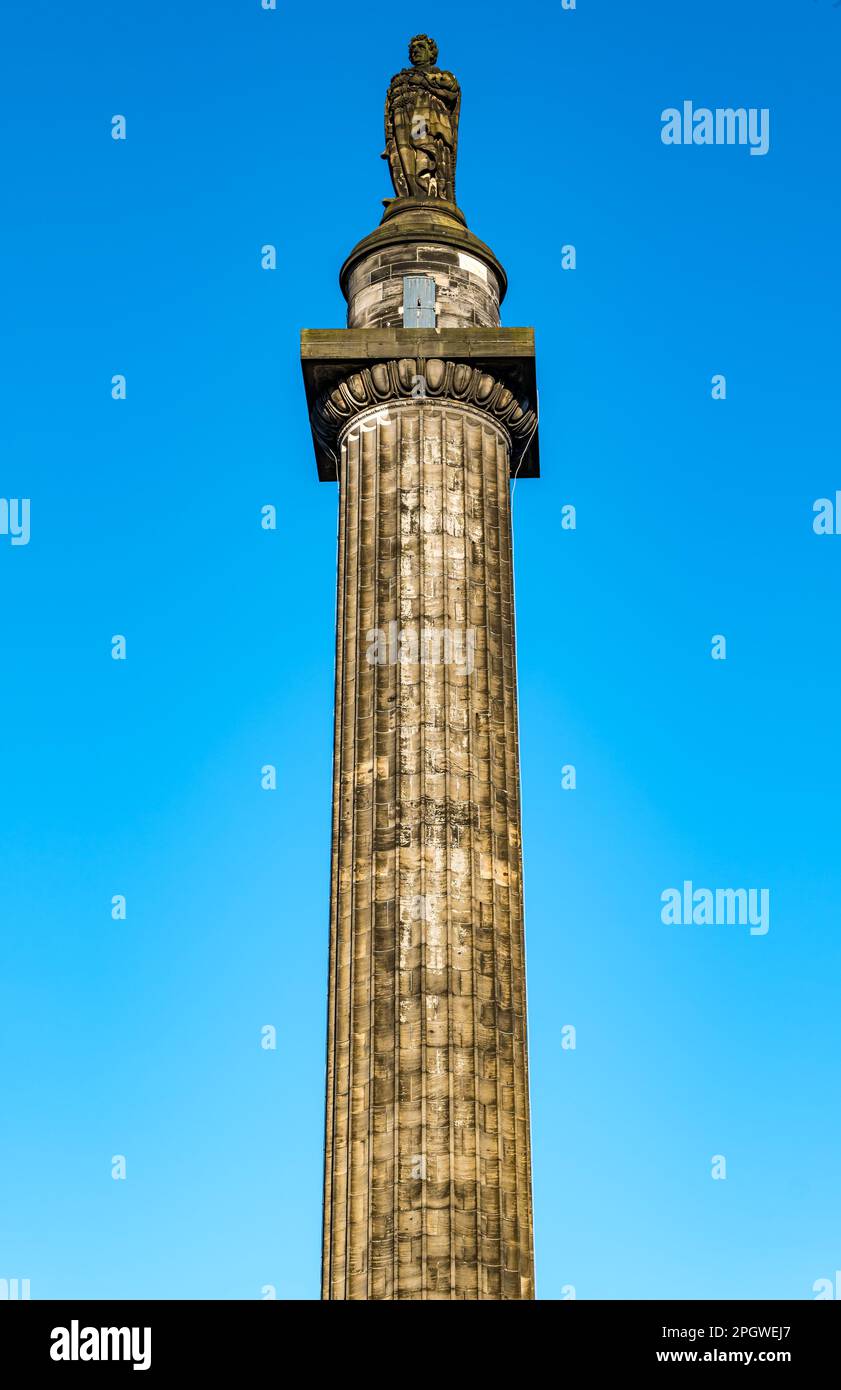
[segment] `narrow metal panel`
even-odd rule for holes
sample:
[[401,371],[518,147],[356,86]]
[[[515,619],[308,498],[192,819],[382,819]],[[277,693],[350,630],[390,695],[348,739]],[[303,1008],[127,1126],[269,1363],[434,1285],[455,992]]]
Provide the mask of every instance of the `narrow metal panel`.
[[403,276],[403,328],[435,328],[436,284],[431,276]]

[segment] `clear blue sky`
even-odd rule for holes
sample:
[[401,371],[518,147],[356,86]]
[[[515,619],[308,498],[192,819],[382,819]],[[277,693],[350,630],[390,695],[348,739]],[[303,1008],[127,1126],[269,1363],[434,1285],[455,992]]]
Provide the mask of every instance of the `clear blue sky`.
[[[336,488],[317,483],[298,360],[298,330],[344,324],[337,272],[349,248],[375,225],[389,188],[382,150],[382,96],[413,32],[429,30],[463,85],[458,201],[510,273],[503,322],[537,330],[543,479],[516,486],[515,520],[538,1292],[546,1300],[573,1284],[579,1297],[810,1297],[813,1282],[839,1269],[839,853],[841,536],[814,536],[812,502],[839,489],[838,83],[841,12],[830,0],[626,0],[439,6],[223,3],[17,3],[6,17],[4,41],[5,330],[0,496],[31,498],[31,543],[0,542],[2,613],[2,850],[0,1277],[31,1278],[32,1297],[257,1298],[268,1283],[283,1297],[318,1297],[327,940]],[[664,147],[659,113],[683,103],[770,108],[771,149]],[[659,894],[687,878],[700,886],[769,888],[771,931],[662,924]],[[260,270],[262,244],[278,245],[279,270]],[[263,764],[278,765],[278,791],[260,790]],[[111,660],[111,635],[126,634],[128,660]],[[127,895],[127,921],[111,921],[111,896]],[[278,506],[277,532],[259,528],[265,503]],[[727,636],[727,661],[710,659],[712,635]],[[112,115],[126,115],[128,140],[111,140]],[[578,789],[561,791],[561,767],[576,765]],[[127,375],[127,400],[111,400],[113,374]],[[572,242],[579,268],[561,271],[561,246]],[[560,529],[565,503],[577,506],[577,531]],[[715,373],[727,375],[727,400],[710,399]],[[277,1051],[260,1048],[264,1024],[277,1026]],[[126,1155],[127,1180],[111,1180],[113,1154]],[[727,1181],[710,1178],[714,1154],[726,1156]],[[567,1024],[577,1027],[577,1050],[560,1048]]]

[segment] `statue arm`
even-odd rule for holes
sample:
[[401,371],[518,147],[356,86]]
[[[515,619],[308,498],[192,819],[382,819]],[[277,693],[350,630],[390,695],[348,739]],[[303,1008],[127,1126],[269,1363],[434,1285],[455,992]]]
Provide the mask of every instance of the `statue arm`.
[[394,137],[393,116],[391,92],[390,89],[386,97],[385,108],[385,117],[384,121],[385,127],[386,149],[386,154],[382,157],[387,157],[387,150]]
[[434,87],[439,98],[447,101],[456,108],[460,102],[460,87],[454,75],[448,72],[443,71],[429,74],[428,79]]

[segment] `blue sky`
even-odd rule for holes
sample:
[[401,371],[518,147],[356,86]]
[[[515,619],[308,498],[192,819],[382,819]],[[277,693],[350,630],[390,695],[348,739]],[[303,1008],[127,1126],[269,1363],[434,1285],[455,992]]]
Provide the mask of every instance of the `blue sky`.
[[[0,497],[32,499],[29,545],[0,536],[3,627],[0,994],[0,1278],[30,1278],[33,1297],[259,1298],[265,1284],[289,1298],[318,1297],[327,942],[336,488],[317,483],[298,360],[299,328],[343,325],[337,269],[390,193],[381,152],[383,94],[413,32],[430,31],[463,88],[458,194],[470,226],[503,260],[511,282],[502,321],[536,327],[543,478],[516,486],[515,525],[538,1297],[806,1297],[841,1265],[839,1174],[839,584],[841,537],[813,534],[813,502],[840,489],[837,96],[841,11],[828,0],[666,0],[430,6],[288,6],[264,13],[257,0],[69,6],[50,1],[9,11],[4,45],[6,336]],[[660,112],[683,103],[769,108],[771,148],[663,146]],[[698,886],[769,888],[771,930],[662,924],[660,893],[688,879]],[[263,244],[278,246],[278,271],[260,270]],[[260,789],[263,764],[278,765],[278,790]],[[111,921],[112,894],[127,896],[127,920]],[[727,636],[727,661],[711,660],[712,635]],[[264,504],[278,507],[277,531],[259,527]],[[111,140],[112,115],[126,115],[127,140]],[[276,1052],[259,1046],[264,1024],[278,1028]],[[126,401],[111,400],[113,374],[126,374]],[[561,270],[563,244],[576,245],[577,270]],[[577,767],[577,790],[561,791],[563,765]],[[113,1154],[126,1155],[126,1181],[111,1180]],[[116,633],[127,636],[127,661],[110,659]],[[576,506],[577,530],[560,529],[563,505]],[[726,1181],[711,1179],[712,1155],[726,1156]],[[727,376],[727,400],[710,398],[716,373]],[[576,1050],[560,1047],[565,1025],[577,1028]]]

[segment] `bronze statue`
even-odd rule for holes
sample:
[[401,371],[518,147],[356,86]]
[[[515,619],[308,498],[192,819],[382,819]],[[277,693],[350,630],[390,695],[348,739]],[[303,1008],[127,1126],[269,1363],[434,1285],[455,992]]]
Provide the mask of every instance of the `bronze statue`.
[[398,198],[438,199],[455,203],[455,178],[460,102],[460,87],[454,75],[435,66],[438,54],[437,43],[425,34],[414,36],[409,45],[409,56],[413,66],[402,70],[392,78],[386,98],[385,115],[386,149],[381,157],[388,159],[393,185]]

